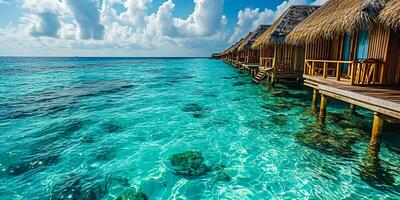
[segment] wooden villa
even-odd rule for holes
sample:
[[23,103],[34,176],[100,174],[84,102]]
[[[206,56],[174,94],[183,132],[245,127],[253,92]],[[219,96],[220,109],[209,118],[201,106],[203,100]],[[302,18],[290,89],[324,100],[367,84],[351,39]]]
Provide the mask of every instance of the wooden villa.
[[238,47],[238,51],[240,56],[239,60],[242,61],[241,65],[244,69],[248,70],[253,77],[255,76],[258,71],[260,58],[259,60],[260,55],[260,51],[257,49],[251,49],[252,45],[255,41],[266,29],[270,27],[270,25],[260,25],[243,40]]
[[227,50],[228,58],[229,63],[236,67],[239,67],[240,57],[238,50],[238,46],[240,45],[243,40],[243,37],[241,40],[237,42],[231,47]]
[[305,85],[314,88],[313,105],[316,106],[317,94],[321,93],[320,114],[320,119],[324,121],[328,98],[333,98],[350,103],[352,110],[355,105],[369,109],[375,112],[370,146],[379,146],[382,129],[384,121],[398,121],[400,117],[400,29],[400,5],[399,0],[330,0],[317,11],[293,29],[286,39],[288,43],[295,45],[305,45],[304,75]]
[[292,45],[285,42],[286,37],[298,24],[304,20],[320,7],[319,6],[300,5],[296,6],[292,6],[281,16],[256,40],[252,46],[253,49],[260,51],[259,62],[260,63],[259,72],[254,80],[258,83],[266,76],[272,84],[277,79],[293,79],[297,80],[302,78],[302,74],[304,63],[304,47]]

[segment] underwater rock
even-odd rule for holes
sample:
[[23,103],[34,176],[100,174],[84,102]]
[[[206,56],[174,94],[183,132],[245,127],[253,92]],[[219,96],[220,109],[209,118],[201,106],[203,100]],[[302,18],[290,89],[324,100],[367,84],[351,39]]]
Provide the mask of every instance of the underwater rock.
[[116,124],[109,122],[108,123],[104,123],[102,126],[103,129],[108,133],[112,133],[121,132],[123,129],[124,128]]
[[114,159],[116,157],[115,148],[109,147],[105,148],[102,148],[96,151],[95,154],[95,160],[100,161],[108,161]]
[[203,110],[203,108],[197,104],[195,103],[190,103],[192,104],[187,104],[182,110],[185,112],[199,112]]
[[59,158],[58,154],[54,156],[49,156],[41,158],[34,159],[27,161],[10,165],[7,170],[7,172],[9,175],[16,176],[20,175],[28,171],[42,167],[48,166],[54,164],[58,162]]
[[129,183],[127,179],[108,175],[103,179],[101,179],[94,177],[88,178],[84,178],[81,176],[73,174],[68,177],[60,183],[56,184],[53,188],[51,200],[97,200],[101,199],[108,193],[109,189],[118,185],[125,187],[129,186]]
[[352,150],[351,145],[356,141],[350,138],[349,138],[337,133],[326,131],[324,127],[317,125],[314,127],[306,126],[305,130],[295,135],[297,141],[305,145],[306,146],[319,151],[328,155],[332,155],[346,157],[351,157],[357,154]]
[[176,175],[182,176],[189,179],[194,178],[205,175],[210,172],[215,172],[215,176],[213,178],[214,181],[230,181],[231,177],[225,172],[223,165],[217,165],[209,166],[204,163],[204,158],[200,152],[196,151],[186,151],[186,152],[175,154],[170,158],[171,165],[176,168],[174,172]]
[[186,151],[186,152],[175,154],[171,156],[170,161],[171,165],[176,168],[175,169],[175,173],[178,175],[190,178],[191,177],[196,177],[204,175],[211,171],[210,167],[207,166],[203,163],[204,159],[201,153],[202,152],[194,151]]
[[216,165],[212,167],[212,170],[216,172],[216,176],[214,178],[215,181],[227,181],[227,182],[231,181],[231,177],[227,174],[224,168],[226,167],[222,165]]
[[146,200],[148,199],[146,195],[145,194],[141,192],[137,192],[135,188],[130,188],[128,189],[121,194],[117,199],[118,200]]
[[278,125],[276,124],[284,125],[288,123],[288,118],[287,120],[286,116],[280,115],[272,115],[270,118],[270,120],[272,123]]
[[186,106],[181,110],[183,111],[191,114],[193,117],[198,118],[203,118],[205,115],[210,109],[204,108],[200,106],[196,103],[191,103],[191,104],[184,105]]
[[248,83],[240,81],[233,83],[232,86],[241,86],[249,84]]
[[52,194],[54,195],[49,199],[54,200],[60,200],[69,199],[74,200],[79,198],[81,191],[82,188],[80,184],[80,180],[78,179],[79,180],[74,180],[69,186],[64,188],[56,194]]

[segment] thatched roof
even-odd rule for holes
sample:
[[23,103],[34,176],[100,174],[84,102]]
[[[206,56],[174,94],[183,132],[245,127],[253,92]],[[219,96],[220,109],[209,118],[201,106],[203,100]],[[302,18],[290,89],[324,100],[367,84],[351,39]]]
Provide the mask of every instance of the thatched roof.
[[283,43],[286,37],[298,24],[304,20],[319,8],[321,6],[299,5],[292,6],[272,24],[272,26],[265,31],[253,44],[253,48],[257,48],[262,45],[268,45],[280,43]]
[[260,37],[262,33],[268,29],[271,25],[260,25],[244,39],[240,45],[239,44],[238,50],[244,50],[246,48],[251,48],[251,47],[256,40]]
[[396,29],[400,29],[400,0],[391,0],[381,12],[379,16],[379,22],[387,26],[396,30]]
[[372,23],[376,22],[379,13],[389,0],[330,0],[324,4],[324,5],[305,20],[295,27],[293,31],[287,37],[286,41],[293,44],[297,44],[307,42],[311,42],[321,38],[324,39],[332,39],[338,35],[343,35],[358,30],[369,28]]
[[237,51],[237,50],[239,46],[242,42],[244,39],[243,37],[242,39],[241,39],[237,42],[230,48],[228,52],[230,53],[236,51]]

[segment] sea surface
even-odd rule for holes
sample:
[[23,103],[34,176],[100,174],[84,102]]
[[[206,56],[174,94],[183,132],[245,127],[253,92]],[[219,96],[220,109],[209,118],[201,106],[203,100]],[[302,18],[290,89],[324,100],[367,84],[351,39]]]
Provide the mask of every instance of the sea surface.
[[351,115],[345,103],[329,101],[326,125],[318,123],[315,110],[311,106],[311,90],[298,84],[288,83],[278,83],[273,87],[266,84],[253,84],[249,75],[220,61],[201,58],[22,58],[0,58],[0,200],[19,199],[115,199],[119,197],[143,199],[259,199],[400,199],[400,143],[399,126],[385,125],[381,152],[368,148],[373,113],[357,108],[357,114]]

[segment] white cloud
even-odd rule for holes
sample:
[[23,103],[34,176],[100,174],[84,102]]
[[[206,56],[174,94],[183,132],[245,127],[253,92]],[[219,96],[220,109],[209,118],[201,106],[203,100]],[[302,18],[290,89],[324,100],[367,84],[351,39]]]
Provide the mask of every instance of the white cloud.
[[78,0],[65,0],[66,4],[72,13],[73,17],[79,28],[79,34],[81,39],[93,39],[98,40],[103,39],[104,35],[104,26],[100,22],[100,15],[99,8],[98,4],[99,4],[98,0],[84,0],[86,1]]
[[209,36],[215,34],[215,31],[221,29],[221,23],[224,17],[223,12],[223,6],[224,0],[194,0],[195,4],[195,8],[193,13],[185,20],[179,19],[175,19],[175,26],[179,29],[181,34],[188,36]]
[[8,45],[22,52],[28,51],[37,52],[41,50],[48,52],[57,49],[73,49],[77,51],[81,49],[122,49],[140,51],[158,49],[166,53],[175,54],[169,49],[185,49],[189,52],[208,52],[212,48],[225,46],[227,39],[230,34],[226,29],[227,19],[223,13],[224,0],[193,0],[195,6],[191,14],[186,18],[174,18],[175,6],[174,0],[165,0],[154,13],[148,13],[153,0],[22,0],[21,6],[24,12],[17,25],[7,27],[0,30],[0,54]]
[[234,30],[234,32],[229,40],[230,43],[234,42],[240,39],[253,30],[259,25],[264,24],[271,24],[285,12],[290,6],[295,5],[320,5],[326,2],[327,0],[288,0],[283,2],[274,10],[269,9],[261,10],[257,8],[252,10],[248,8],[239,11],[238,16],[238,20]]
[[261,24],[271,24],[276,17],[276,15],[272,10],[266,9],[263,11],[261,11],[257,8],[253,10],[247,8],[244,10],[239,11],[238,16],[238,21],[235,27],[235,28],[234,32],[229,41],[230,43],[234,42],[238,40],[249,32],[255,29],[255,28]]
[[48,37],[54,37],[54,38],[58,37],[58,31],[60,28],[60,22],[59,22],[57,14],[48,11],[37,14],[31,17],[32,22],[31,20],[30,34],[35,37],[47,36]]

